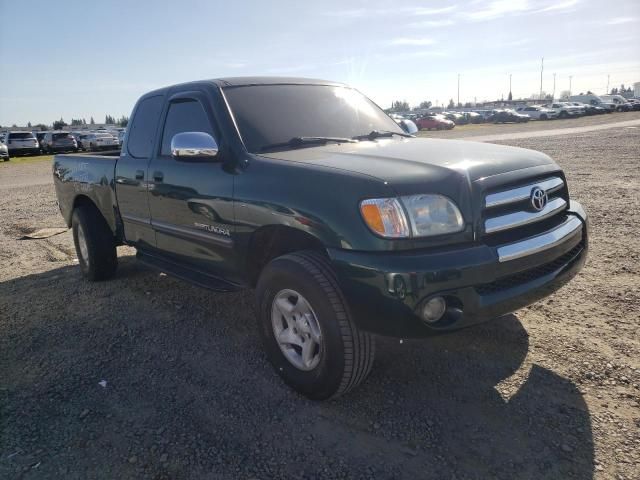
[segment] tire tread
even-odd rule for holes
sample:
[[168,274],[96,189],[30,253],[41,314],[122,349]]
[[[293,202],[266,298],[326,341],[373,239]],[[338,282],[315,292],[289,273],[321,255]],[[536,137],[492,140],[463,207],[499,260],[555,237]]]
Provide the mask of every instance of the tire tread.
[[346,300],[340,289],[335,274],[329,265],[325,257],[316,251],[301,251],[285,255],[279,258],[288,258],[302,265],[314,278],[327,295],[338,320],[341,334],[344,345],[344,370],[341,382],[338,388],[331,398],[335,398],[347,393],[365,380],[372,368],[375,356],[375,339],[371,333],[360,331],[354,323],[349,314]]

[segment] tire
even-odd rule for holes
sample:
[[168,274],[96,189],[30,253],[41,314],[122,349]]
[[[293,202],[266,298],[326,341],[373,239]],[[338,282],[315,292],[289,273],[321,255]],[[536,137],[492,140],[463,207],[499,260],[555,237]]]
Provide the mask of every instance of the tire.
[[116,243],[109,227],[99,211],[94,206],[82,205],[75,209],[72,216],[72,230],[74,243],[82,275],[90,281],[96,281],[105,280],[113,277],[117,268],[117,258]]
[[[269,360],[287,385],[308,398],[315,400],[324,400],[341,396],[359,385],[368,375],[373,364],[375,353],[374,337],[368,333],[359,331],[351,318],[347,304],[328,261],[319,253],[311,251],[301,251],[276,258],[265,267],[260,276],[256,290],[259,329]],[[308,342],[314,350],[313,360],[307,367],[297,366],[286,356],[285,349],[293,353],[287,354],[303,358],[302,347]],[[296,310],[302,303],[310,308],[289,312],[289,320],[277,304],[284,299]],[[283,329],[279,334],[294,331],[283,338],[295,338],[301,345],[283,341],[289,347],[281,347],[276,337],[276,329]],[[301,331],[305,326],[308,332],[315,332],[320,341],[314,342],[312,334]],[[303,317],[297,312],[310,312]]]
[[559,114],[559,118],[564,119],[568,117],[568,113],[565,111],[561,111]]
[[547,120],[548,118],[546,114],[542,114],[540,117],[540,120]]

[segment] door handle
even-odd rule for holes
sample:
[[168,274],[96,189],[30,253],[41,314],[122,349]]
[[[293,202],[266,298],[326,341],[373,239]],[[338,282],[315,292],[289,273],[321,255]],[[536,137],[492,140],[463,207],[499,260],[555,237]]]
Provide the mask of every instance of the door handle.
[[137,170],[135,173],[135,179],[140,180],[144,179],[144,171],[142,170]]
[[163,172],[157,171],[156,170],[153,174],[153,179],[157,182],[162,182],[163,180]]

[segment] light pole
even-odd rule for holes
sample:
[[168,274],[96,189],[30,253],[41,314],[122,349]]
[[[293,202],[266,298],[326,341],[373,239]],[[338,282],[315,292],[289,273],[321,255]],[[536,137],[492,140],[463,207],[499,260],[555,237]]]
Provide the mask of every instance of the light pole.
[[543,92],[542,88],[543,82],[543,76],[544,62],[544,58],[543,56],[541,62],[540,81],[540,93],[539,97],[541,101],[542,100]]
[[572,86],[572,75],[570,75],[569,78],[569,96],[571,96]]
[[610,76],[608,73],[607,78],[607,85],[605,94],[609,94],[609,84]]
[[461,105],[460,104],[460,75],[458,72],[457,83],[457,106]]
[[510,72],[509,77],[509,95],[511,98],[512,100],[512,75]]
[[556,73],[553,73],[553,92],[552,96],[553,96],[552,100],[555,100],[556,82]]

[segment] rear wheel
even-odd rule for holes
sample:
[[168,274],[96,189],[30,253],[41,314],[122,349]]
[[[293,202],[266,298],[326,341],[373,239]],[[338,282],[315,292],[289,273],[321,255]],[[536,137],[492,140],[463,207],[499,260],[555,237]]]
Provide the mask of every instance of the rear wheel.
[[263,270],[256,289],[259,327],[268,357],[277,372],[287,384],[300,393],[314,400],[334,398],[346,393],[361,383],[367,376],[372,366],[375,353],[374,339],[371,334],[360,331],[352,321],[343,295],[328,261],[317,252],[303,251],[282,256],[271,261]]
[[548,118],[546,114],[542,114],[540,117],[541,120],[547,120]]
[[116,243],[111,230],[102,216],[95,207],[84,205],[75,209],[72,218],[72,230],[75,247],[81,272],[90,281],[104,280],[113,277],[117,267],[117,258]]

